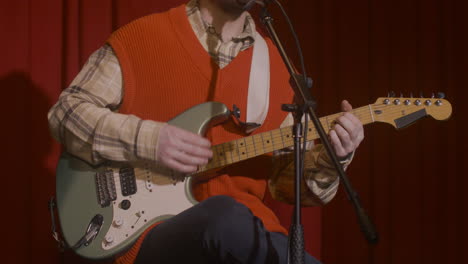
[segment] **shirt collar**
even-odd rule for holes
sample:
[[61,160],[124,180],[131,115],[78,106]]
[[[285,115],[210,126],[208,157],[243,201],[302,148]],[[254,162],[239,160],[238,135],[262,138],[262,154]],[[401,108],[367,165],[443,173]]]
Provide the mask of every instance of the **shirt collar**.
[[[201,13],[199,7],[199,0],[192,0],[187,3],[186,10],[189,21],[198,39],[200,40],[205,38],[207,34],[216,35],[221,42],[221,38],[212,25],[209,24],[202,19]],[[248,12],[244,24],[243,31],[237,36],[231,39],[232,42],[243,42],[242,51],[250,47],[254,44],[255,38],[255,31],[256,33],[255,23],[251,15]]]

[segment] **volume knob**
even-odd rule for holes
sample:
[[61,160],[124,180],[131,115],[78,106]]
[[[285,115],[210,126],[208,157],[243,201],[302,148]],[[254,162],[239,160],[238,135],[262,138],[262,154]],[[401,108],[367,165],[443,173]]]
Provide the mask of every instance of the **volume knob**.
[[105,243],[108,245],[112,244],[114,241],[114,237],[112,235],[109,235],[105,236]]
[[116,217],[113,222],[113,225],[118,228],[122,226],[124,224],[124,220],[120,217]]

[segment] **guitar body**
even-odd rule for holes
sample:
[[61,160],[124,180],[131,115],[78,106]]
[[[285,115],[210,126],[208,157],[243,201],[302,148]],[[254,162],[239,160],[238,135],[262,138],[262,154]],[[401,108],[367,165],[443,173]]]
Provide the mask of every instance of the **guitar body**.
[[[99,259],[111,257],[132,245],[142,232],[153,224],[169,218],[189,208],[197,203],[192,194],[192,184],[193,178],[175,174],[170,170],[153,164],[141,163],[130,164],[112,163],[97,167],[93,166],[64,152],[60,158],[57,169],[56,184],[58,214],[63,236],[67,244],[74,249],[77,254],[86,258]],[[225,105],[217,102],[208,102],[191,108],[167,123],[203,136],[209,127],[224,121],[229,117],[230,113]],[[103,221],[99,231],[89,244],[73,248],[87,232],[90,222],[98,215],[102,216]]]

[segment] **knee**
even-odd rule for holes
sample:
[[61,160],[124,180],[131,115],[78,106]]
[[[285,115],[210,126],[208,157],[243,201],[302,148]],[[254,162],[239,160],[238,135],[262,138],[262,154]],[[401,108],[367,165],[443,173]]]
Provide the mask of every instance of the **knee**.
[[250,210],[245,206],[243,204],[239,203],[232,198],[227,196],[214,196],[204,201],[205,208],[210,215],[207,225],[207,230],[211,233],[222,233],[228,230],[233,231],[238,230],[243,228],[254,220],[254,217]]
[[203,202],[203,206],[205,211],[209,212],[213,219],[219,218],[223,219],[233,217],[240,217],[248,215],[252,215],[249,209],[244,205],[238,202],[231,197],[223,195],[214,196],[209,198]]
[[230,208],[234,206],[238,203],[238,202],[233,199],[232,197],[224,195],[216,195],[218,196],[213,196],[203,201],[202,204],[206,209],[211,210],[218,210],[224,208]]

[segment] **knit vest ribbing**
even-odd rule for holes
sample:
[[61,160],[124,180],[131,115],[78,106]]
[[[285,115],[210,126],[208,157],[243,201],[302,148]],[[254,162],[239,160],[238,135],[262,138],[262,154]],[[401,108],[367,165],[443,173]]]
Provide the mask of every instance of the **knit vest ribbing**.
[[[220,101],[230,107],[235,103],[240,109],[245,120],[247,99],[248,83],[252,53],[252,48],[242,52],[227,66],[221,69],[213,62],[196,37],[187,19],[184,5],[167,12],[148,16],[137,20],[116,31],[108,40],[118,58],[122,70],[124,87],[124,98],[120,113],[133,114],[141,118],[165,122],[194,105],[208,101]],[[194,193],[199,201],[214,195],[228,195],[250,208],[253,214],[260,218],[268,230],[275,232],[286,232],[272,211],[262,203],[266,185],[266,179],[270,173],[272,159],[268,154],[256,158],[235,164],[223,169],[219,176],[195,186]],[[269,48],[271,68],[270,109],[264,124],[254,134],[278,128],[287,114],[280,111],[280,104],[290,102],[292,97],[288,81],[288,74],[275,47],[267,38]],[[210,130],[207,136],[214,145],[246,136],[231,120]]]

